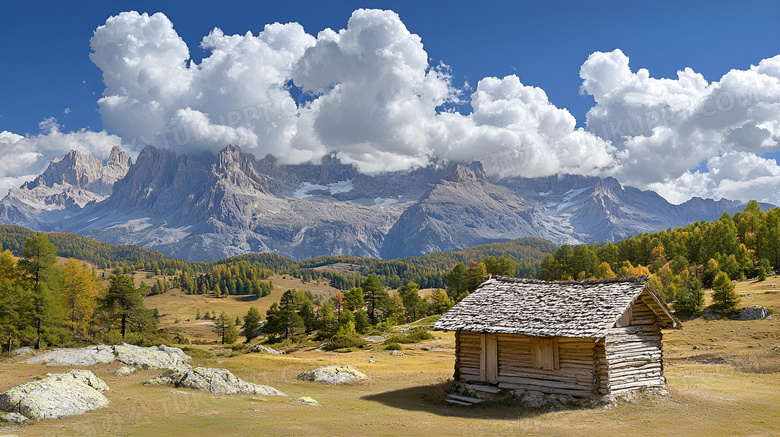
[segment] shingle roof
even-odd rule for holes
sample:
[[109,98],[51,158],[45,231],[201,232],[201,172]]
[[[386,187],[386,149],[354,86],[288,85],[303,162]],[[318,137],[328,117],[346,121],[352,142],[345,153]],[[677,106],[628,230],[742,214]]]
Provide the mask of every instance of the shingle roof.
[[671,314],[665,304],[647,288],[647,275],[638,277],[616,278],[601,280],[550,282],[540,280],[500,277],[487,280],[474,292],[455,305],[435,323],[434,327],[446,330],[513,334],[546,337],[602,338],[624,312],[645,289],[655,310],[660,310],[663,321],[676,327],[680,324]]

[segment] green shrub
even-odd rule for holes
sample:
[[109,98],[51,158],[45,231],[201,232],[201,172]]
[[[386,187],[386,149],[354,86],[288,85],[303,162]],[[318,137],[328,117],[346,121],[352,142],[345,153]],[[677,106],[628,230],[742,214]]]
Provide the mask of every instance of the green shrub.
[[186,346],[181,349],[193,359],[208,359],[213,357],[213,354],[201,348],[192,346]]
[[356,335],[349,335],[351,334],[341,335],[337,334],[332,337],[323,347],[324,350],[329,351],[345,348],[360,347],[368,343],[367,341]]
[[427,327],[415,327],[408,330],[404,333],[391,336],[386,339],[384,343],[387,345],[393,343],[416,343],[421,341],[436,338],[427,331]]
[[398,343],[386,343],[385,350],[402,350],[402,346]]

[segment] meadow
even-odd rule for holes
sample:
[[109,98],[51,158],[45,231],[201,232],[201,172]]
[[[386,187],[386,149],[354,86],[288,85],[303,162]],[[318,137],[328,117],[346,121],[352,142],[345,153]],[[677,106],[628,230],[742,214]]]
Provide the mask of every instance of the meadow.
[[[91,369],[111,386],[109,407],[68,418],[42,421],[23,426],[0,425],[0,433],[22,436],[83,435],[154,435],[425,435],[494,436],[513,435],[780,435],[780,326],[776,316],[767,321],[683,319],[683,329],[664,332],[668,397],[644,396],[630,403],[579,410],[527,411],[515,405],[499,403],[469,407],[452,406],[443,401],[454,369],[454,334],[434,331],[435,339],[404,347],[403,356],[392,356],[384,350],[364,350],[348,353],[326,352],[310,346],[285,355],[238,353],[214,344],[195,346],[192,365],[227,368],[246,381],[269,385],[287,393],[290,397],[219,396],[158,386],[144,386],[142,382],[157,375],[159,371],[139,371],[125,378],[112,374],[120,364],[96,366]],[[201,296],[180,296],[173,292],[147,298],[147,305],[154,301],[161,313],[194,319],[194,310],[207,308],[239,316],[251,304],[263,310],[284,290],[278,289],[268,297],[248,302],[237,296],[219,299]],[[298,373],[326,364],[352,364],[369,376],[366,382],[348,386],[333,386],[296,380]],[[776,276],[761,282],[742,282],[736,285],[744,306],[765,305],[777,315],[780,303]],[[68,371],[62,368],[23,364],[12,358],[0,360],[0,392],[47,372]],[[181,322],[175,324],[166,318],[163,324],[212,340],[207,334]],[[322,406],[308,406],[294,400],[303,395],[316,399]],[[301,286],[322,287],[315,284],[297,284]],[[328,287],[316,289],[326,294]]]

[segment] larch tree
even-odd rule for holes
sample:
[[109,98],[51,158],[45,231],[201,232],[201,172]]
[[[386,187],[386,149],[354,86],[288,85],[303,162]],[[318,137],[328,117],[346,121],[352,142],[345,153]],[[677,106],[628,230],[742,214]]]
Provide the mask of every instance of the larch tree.
[[247,338],[246,342],[249,342],[257,336],[257,332],[260,328],[261,316],[259,311],[256,307],[252,306],[249,310],[246,316],[244,316],[244,323],[242,327],[242,334]]
[[65,323],[70,329],[73,334],[84,338],[88,337],[89,326],[93,319],[94,313],[98,305],[98,300],[101,288],[96,276],[91,270],[85,267],[77,259],[71,258],[63,264],[60,273],[60,294],[62,298],[67,320]]

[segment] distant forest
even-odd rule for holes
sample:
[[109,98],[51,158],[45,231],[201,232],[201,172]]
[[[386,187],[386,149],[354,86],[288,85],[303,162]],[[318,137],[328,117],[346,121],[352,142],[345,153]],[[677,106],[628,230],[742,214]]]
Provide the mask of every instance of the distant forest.
[[[108,244],[70,233],[48,233],[49,239],[56,248],[59,256],[87,261],[102,269],[120,269],[124,271],[143,270],[180,277],[181,285],[186,291],[199,293],[216,291],[225,294],[263,294],[265,286],[257,282],[274,274],[285,274],[300,278],[304,281],[328,280],[334,288],[346,290],[359,286],[372,273],[386,286],[395,288],[413,281],[423,288],[443,288],[447,286],[449,273],[459,264],[477,263],[490,257],[497,259],[504,258],[511,261],[511,271],[506,271],[509,275],[523,277],[537,277],[542,258],[558,249],[556,245],[541,239],[529,237],[507,242],[492,243],[452,252],[437,252],[421,256],[392,260],[346,256],[326,256],[297,261],[272,253],[246,254],[208,263],[200,262],[195,263],[169,258],[156,251],[134,246]],[[16,256],[21,256],[24,242],[36,233],[21,226],[0,225],[0,243]],[[317,268],[335,263],[347,263],[356,266],[356,273],[349,273]]]

